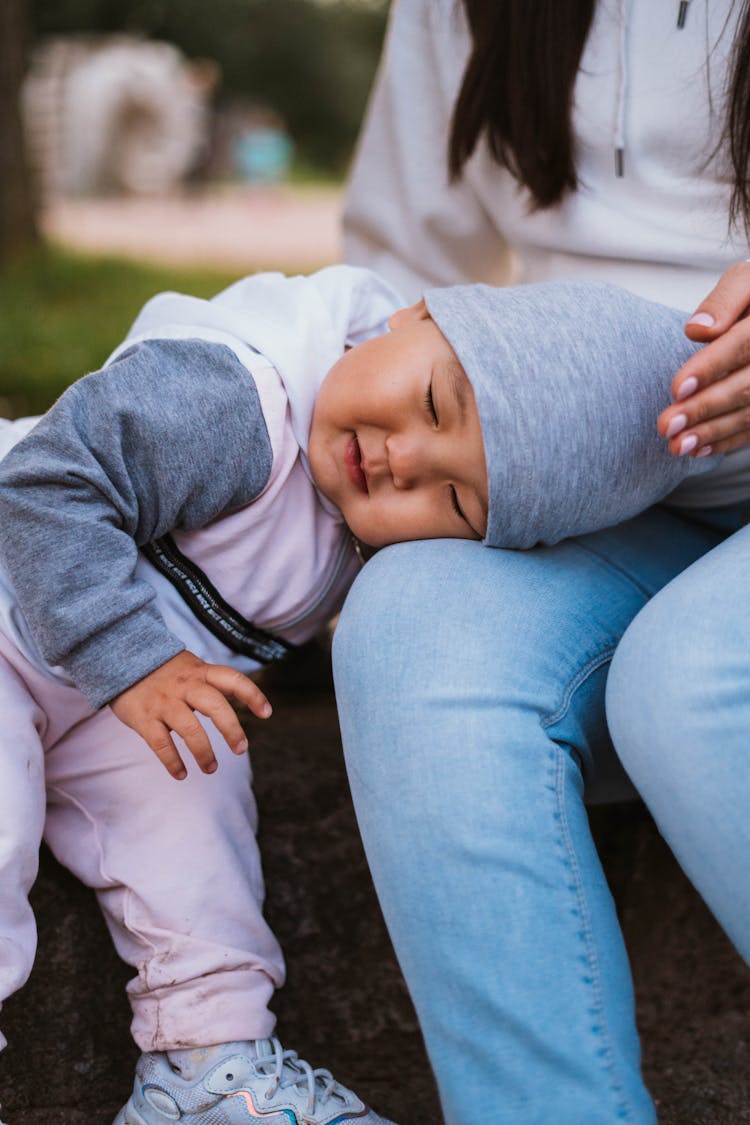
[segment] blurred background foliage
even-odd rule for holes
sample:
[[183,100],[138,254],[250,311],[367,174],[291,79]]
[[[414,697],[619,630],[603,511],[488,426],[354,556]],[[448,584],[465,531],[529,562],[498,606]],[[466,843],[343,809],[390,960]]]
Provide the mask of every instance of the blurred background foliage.
[[68,384],[88,372],[99,368],[126,333],[141,305],[159,291],[176,290],[207,299],[237,279],[236,271],[216,271],[165,266],[159,267],[104,257],[88,257],[50,246],[41,246],[0,270],[0,417],[15,417],[44,412]]
[[254,103],[272,109],[282,118],[293,140],[299,165],[320,174],[338,176],[345,174],[379,56],[387,15],[388,0],[158,0],[32,0],[30,7],[31,32],[34,40],[56,34],[125,32],[168,41],[181,48],[190,59],[207,58],[219,63],[221,78],[216,101]]
[[[120,33],[173,44],[191,60],[212,60],[221,76],[212,94],[213,120],[231,120],[233,110],[271,112],[292,139],[295,157],[291,181],[312,178],[343,182],[380,54],[389,0],[0,0],[0,413],[3,417],[44,411],[67,384],[85,372],[98,368],[127,330],[139,307],[158,290],[173,289],[209,297],[231,282],[239,272],[236,266],[221,272],[87,256],[35,235],[35,224],[41,231],[46,203],[30,186],[20,140],[19,89],[28,60],[39,45],[64,36],[101,37]],[[221,190],[221,184],[203,180],[200,191]],[[241,272],[250,272],[260,264],[249,257]],[[251,224],[253,211],[248,203],[245,222]]]

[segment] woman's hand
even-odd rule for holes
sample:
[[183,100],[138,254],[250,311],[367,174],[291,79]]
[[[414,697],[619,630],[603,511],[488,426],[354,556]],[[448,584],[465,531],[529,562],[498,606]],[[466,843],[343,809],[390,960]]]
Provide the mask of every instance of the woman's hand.
[[271,706],[263,693],[248,677],[227,666],[208,664],[190,652],[184,650],[116,697],[110,705],[115,715],[124,723],[140,734],[171,775],[180,781],[188,775],[170,732],[178,733],[204,773],[212,773],[218,768],[211,743],[195,712],[202,714],[211,720],[234,753],[246,753],[248,744],[235,712],[227,700],[232,697],[243,703],[260,719],[271,715]]
[[750,319],[746,316],[750,308],[750,262],[739,262],[727,269],[716,286],[701,304],[687,323],[685,330],[689,338],[697,342],[706,342],[707,346],[688,360],[677,373],[672,384],[673,405],[663,411],[658,420],[658,430],[668,441],[670,452],[676,455],[706,456],[712,453],[725,453],[750,443]]

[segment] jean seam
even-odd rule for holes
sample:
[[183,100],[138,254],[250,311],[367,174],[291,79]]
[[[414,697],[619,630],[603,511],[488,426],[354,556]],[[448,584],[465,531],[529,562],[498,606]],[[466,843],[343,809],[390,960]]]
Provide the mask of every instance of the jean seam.
[[624,1083],[617,1078],[614,1050],[605,1009],[600,969],[580,870],[569,826],[565,796],[565,774],[566,754],[558,748],[555,758],[555,796],[564,854],[573,876],[573,885],[581,927],[579,934],[585,946],[585,962],[591,979],[581,978],[583,985],[592,988],[594,996],[593,1005],[600,1027],[591,1029],[594,1035],[599,1037],[603,1044],[598,1053],[609,1076],[610,1087],[614,1096],[618,1118],[622,1120],[634,1121],[633,1108],[624,1095]]
[[608,568],[624,577],[629,584],[643,595],[647,601],[653,596],[654,590],[650,589],[641,582],[629,571],[605,553],[597,550],[588,543],[585,544],[576,539],[576,546],[583,551],[605,563]]
[[542,729],[546,732],[564,717],[568,710],[573,696],[586,679],[601,667],[611,661],[615,651],[616,645],[612,644],[588,661],[567,684],[561,701],[556,710],[541,720]]

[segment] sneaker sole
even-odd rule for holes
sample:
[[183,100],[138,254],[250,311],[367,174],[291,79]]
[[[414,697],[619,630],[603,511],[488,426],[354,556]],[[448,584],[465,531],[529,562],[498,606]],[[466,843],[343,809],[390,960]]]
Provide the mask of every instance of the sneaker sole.
[[128,1104],[120,1110],[112,1125],[150,1125],[132,1106]]

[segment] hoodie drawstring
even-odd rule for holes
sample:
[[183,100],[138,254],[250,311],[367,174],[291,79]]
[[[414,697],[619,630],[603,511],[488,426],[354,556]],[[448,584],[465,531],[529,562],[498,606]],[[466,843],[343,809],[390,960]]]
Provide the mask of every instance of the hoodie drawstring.
[[619,179],[624,176],[625,130],[628,83],[628,59],[627,55],[628,39],[628,20],[630,0],[618,0],[618,60],[617,83],[617,98],[614,141],[615,149],[615,174]]
[[[624,165],[626,130],[626,118],[628,87],[628,17],[630,13],[630,0],[618,0],[618,53],[617,94],[614,141],[615,173],[618,178],[624,177]],[[685,26],[690,0],[679,0],[677,28],[682,30]]]

